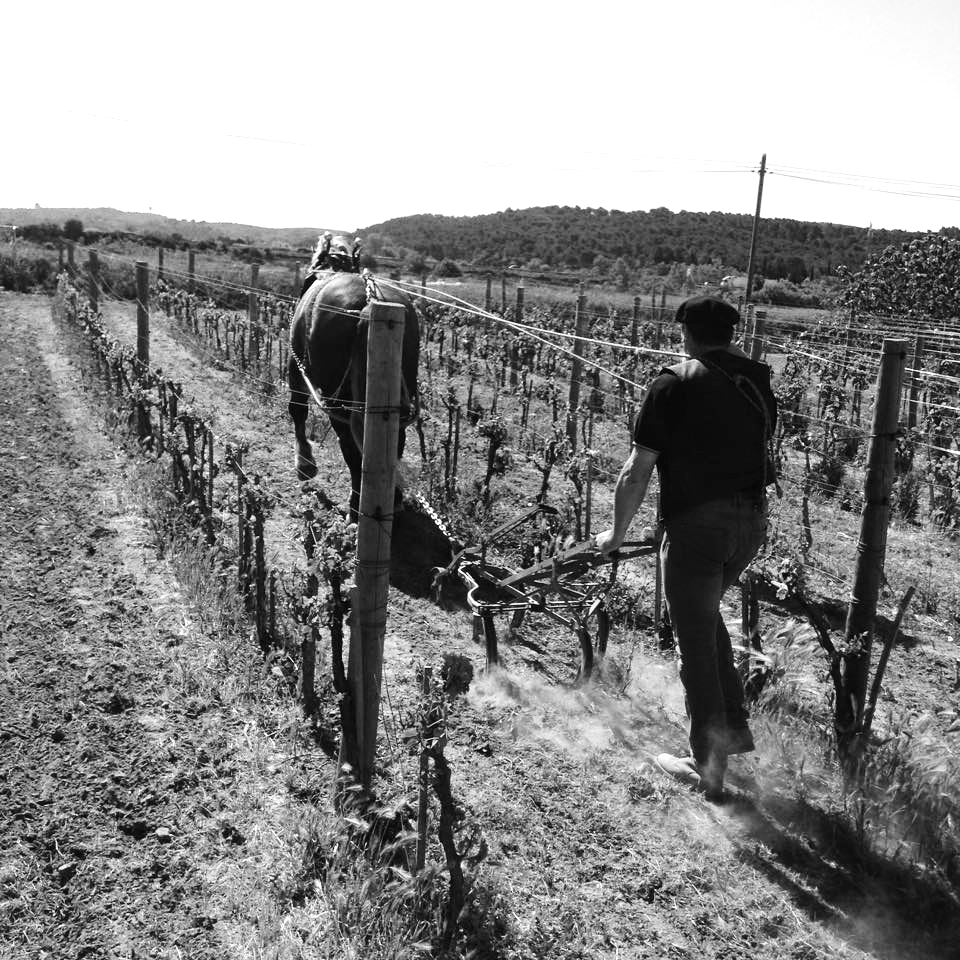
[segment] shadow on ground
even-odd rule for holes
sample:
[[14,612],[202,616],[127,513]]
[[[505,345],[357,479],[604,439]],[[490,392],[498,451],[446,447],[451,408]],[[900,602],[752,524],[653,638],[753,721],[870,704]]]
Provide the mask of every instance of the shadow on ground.
[[737,860],[763,873],[789,895],[796,906],[813,920],[826,924],[855,946],[882,960],[921,958],[928,960],[957,960],[960,935],[960,892],[943,878],[919,871],[913,864],[867,852],[848,824],[802,800],[765,796],[760,802],[741,794],[725,807],[738,824],[735,841]]
[[[436,568],[446,567],[453,560],[453,548],[449,540],[433,518],[415,503],[405,503],[404,509],[397,512],[393,520],[390,583],[393,588],[411,596],[425,598],[431,595]],[[459,578],[453,577],[447,589],[458,590]]]

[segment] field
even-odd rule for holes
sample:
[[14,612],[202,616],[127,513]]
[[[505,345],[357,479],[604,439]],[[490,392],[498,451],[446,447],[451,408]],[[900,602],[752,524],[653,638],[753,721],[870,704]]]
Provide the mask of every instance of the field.
[[[643,560],[621,573],[621,606],[606,656],[591,683],[576,683],[580,652],[571,631],[533,617],[501,649],[502,669],[488,672],[467,611],[441,608],[426,595],[423,544],[398,521],[387,634],[378,787],[384,810],[416,819],[418,745],[404,736],[424,710],[418,667],[441,672],[445,656],[458,655],[473,668],[469,690],[446,704],[445,745],[468,895],[450,957],[953,958],[960,933],[955,850],[958,596],[955,541],[929,520],[894,520],[889,533],[884,620],[911,583],[918,591],[893,650],[874,727],[881,745],[868,791],[845,790],[832,752],[826,660],[796,599],[772,588],[784,559],[804,557],[807,598],[839,634],[858,535],[857,514],[834,492],[804,488],[804,452],[786,447],[785,485],[768,554],[758,563],[760,625],[771,675],[755,710],[758,751],[731,769],[732,801],[714,807],[655,772],[651,755],[684,746],[683,703],[672,652],[662,648],[653,623],[654,568]],[[183,529],[166,489],[164,462],[137,452],[115,400],[105,395],[77,331],[52,318],[49,298],[4,294],[0,304],[4,398],[4,564],[3,859],[0,863],[0,949],[12,957],[440,957],[448,879],[436,831],[439,806],[433,800],[426,869],[413,879],[407,858],[368,859],[332,806],[336,710],[328,648],[318,654],[319,715],[308,721],[290,691],[283,657],[262,657],[227,568]],[[473,378],[463,325],[434,305],[425,346],[425,463],[411,433],[402,469],[409,492],[421,491],[463,537],[516,515],[541,489],[543,442],[551,436],[549,376],[531,368],[526,422],[522,386],[497,388],[511,453],[481,493],[489,439],[464,420],[457,477],[443,476],[450,390],[466,411],[469,388],[490,419],[499,353]],[[296,594],[304,567],[302,505],[284,396],[263,391],[261,371],[239,370],[173,315],[151,309],[151,364],[175,375],[217,435],[248,443],[243,466],[273,497],[264,539],[283,594]],[[593,422],[590,511],[594,533],[610,518],[611,478],[628,447],[627,412],[611,379],[599,384],[607,403]],[[318,485],[339,502],[347,486],[338,452],[317,421]],[[103,325],[124,345],[136,343],[135,309],[128,301],[102,301]],[[568,524],[586,523],[577,487],[559,468],[548,489]],[[216,507],[232,530],[230,475],[217,477]],[[768,359],[782,376],[790,351],[784,334]],[[818,317],[770,314],[771,323],[816,325]],[[740,633],[740,596],[730,593],[725,614]],[[856,491],[863,466],[853,458],[843,483]],[[806,501],[812,545],[799,551]],[[482,303],[482,293],[459,288],[466,300]],[[525,316],[540,317],[532,290]]]

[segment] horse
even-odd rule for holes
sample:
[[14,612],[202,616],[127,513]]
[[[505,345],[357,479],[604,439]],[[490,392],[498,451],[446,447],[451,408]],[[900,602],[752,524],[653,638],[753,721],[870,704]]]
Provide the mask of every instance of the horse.
[[[367,278],[354,273],[335,273],[312,284],[298,301],[290,328],[290,358],[288,366],[289,413],[294,425],[297,450],[296,465],[298,480],[309,480],[318,473],[312,446],[306,435],[306,423],[311,397],[319,398],[339,440],[341,452],[351,476],[350,519],[357,521],[361,478],[363,423],[363,405],[366,393],[367,340],[369,319]],[[376,281],[370,280],[376,300],[404,305],[405,311],[401,364],[401,412],[398,445],[398,459],[402,456],[405,442],[405,427],[415,419],[418,407],[419,321],[416,311],[407,297],[391,288],[377,286]]]

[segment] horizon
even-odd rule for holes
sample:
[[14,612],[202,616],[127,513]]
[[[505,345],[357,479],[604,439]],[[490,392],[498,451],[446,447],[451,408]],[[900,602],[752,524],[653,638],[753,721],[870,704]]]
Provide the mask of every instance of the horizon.
[[[531,210],[555,208],[590,210],[604,209],[607,213],[647,214],[658,208],[643,210],[626,210],[578,207],[568,204],[546,204],[533,207],[508,208],[476,214],[455,215],[427,212],[397,215],[386,220],[348,228],[318,224],[271,226],[234,220],[198,220],[173,217],[158,211],[126,210],[109,206],[82,207],[78,205],[18,207],[0,206],[0,213],[6,213],[56,211],[62,213],[81,214],[85,211],[103,211],[134,217],[156,217],[176,223],[283,231],[328,231],[344,234],[360,233],[387,222],[415,217],[440,217],[453,220],[498,215],[509,211],[521,213]],[[944,229],[953,229],[949,224],[936,230],[911,230],[900,227],[882,227],[872,224],[862,227],[858,224],[843,223],[835,221],[798,220],[794,217],[767,217],[761,212],[760,221],[784,220],[866,230],[913,233],[936,233]],[[666,208],[673,217],[684,213],[726,216],[753,216],[753,212],[748,214],[717,210],[672,210]],[[20,226],[0,222],[0,227]]]
[[[0,207],[112,208],[209,223],[233,223],[277,229],[296,223],[369,225],[422,211],[453,218],[552,205],[631,212],[658,209],[754,214],[761,156],[767,155],[761,217],[922,232],[960,225],[960,192],[955,165],[960,136],[948,113],[960,95],[954,52],[960,45],[960,7],[952,0],[917,0],[907,8],[893,0],[810,0],[800,14],[772,8],[758,0],[736,0],[722,7],[700,0],[672,9],[599,0],[586,16],[571,7],[550,10],[492,0],[482,8],[423,0],[406,9],[374,0],[363,10],[368,29],[358,33],[356,14],[337,7],[322,11],[297,0],[256,19],[224,17],[217,8],[169,0],[162,12],[133,14],[117,0],[94,0],[84,8],[55,0],[52,7],[16,6],[9,19],[8,73],[27,86],[29,97],[1,91],[10,148],[5,154]],[[82,76],[84,101],[70,96]]]

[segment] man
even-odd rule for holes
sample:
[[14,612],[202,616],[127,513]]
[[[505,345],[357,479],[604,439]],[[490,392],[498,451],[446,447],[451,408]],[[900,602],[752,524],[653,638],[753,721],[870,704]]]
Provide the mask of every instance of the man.
[[596,537],[597,547],[607,555],[619,547],[645,495],[654,465],[658,469],[664,534],[660,552],[664,592],[680,655],[680,675],[686,694],[690,725],[690,757],[659,754],[657,764],[676,778],[698,787],[711,799],[721,799],[728,755],[753,750],[742,684],[734,664],[730,638],[720,613],[721,598],[764,545],[767,522],[766,487],[775,480],[769,442],[776,425],[776,403],[770,387],[770,367],[747,357],[731,340],[740,315],[733,306],[716,297],[700,296],[686,300],[676,311],[688,360],[666,369],[652,382],[636,421],[631,450],[616,483],[613,526]]

